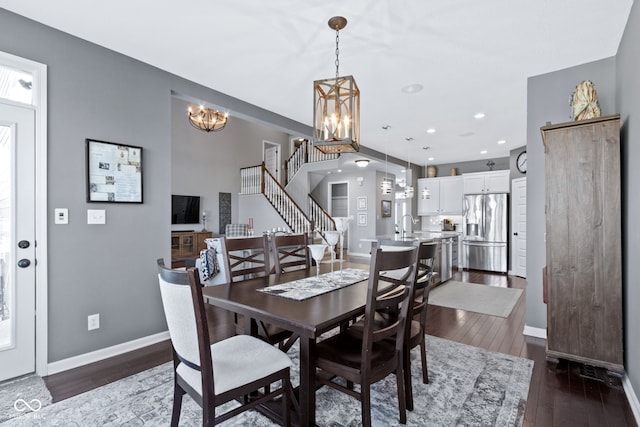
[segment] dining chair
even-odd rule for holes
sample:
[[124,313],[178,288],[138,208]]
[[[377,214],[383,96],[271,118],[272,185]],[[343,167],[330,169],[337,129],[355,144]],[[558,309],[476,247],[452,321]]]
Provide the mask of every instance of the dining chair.
[[407,405],[407,410],[413,410],[413,399],[411,373],[410,351],[419,345],[420,349],[423,383],[428,385],[428,375],[426,345],[426,325],[428,301],[429,294],[432,287],[433,266],[437,251],[437,242],[421,242],[418,248],[418,261],[412,302],[412,307],[406,320],[404,348],[403,351],[403,364],[405,376],[405,381]]
[[273,235],[271,238],[271,248],[274,264],[272,272],[278,274],[296,269],[302,269],[309,270],[311,266],[310,256],[308,247],[309,241],[307,233],[300,234],[280,235]]
[[[406,402],[404,382],[402,354],[405,334],[406,318],[409,314],[414,285],[418,251],[417,247],[408,247],[404,251],[384,251],[379,248],[372,251],[365,312],[360,333],[351,333],[350,328],[318,343],[316,347],[316,366],[319,370],[316,379],[319,383],[336,389],[360,400],[362,413],[362,425],[367,427],[371,426],[371,385],[394,373],[396,377],[400,423],[406,423]],[[376,312],[385,308],[400,306],[399,317],[380,328],[376,323]],[[333,381],[336,376],[346,380],[346,386]],[[360,391],[354,390],[354,383],[360,384]]]
[[[255,277],[263,277],[268,278],[271,272],[270,265],[270,248],[269,239],[267,235],[261,236],[237,238],[226,238],[224,243],[226,250],[228,265],[232,281],[231,286],[236,282]],[[271,344],[277,344],[283,349],[288,350],[287,341],[293,335],[292,332],[261,321],[257,321],[258,335]]]
[[[237,335],[211,344],[208,333],[202,290],[198,272],[193,268],[186,271],[171,270],[164,267],[158,260],[158,274],[161,296],[172,345],[174,372],[174,387],[171,426],[178,426],[184,393],[190,395],[203,409],[203,426],[215,425],[241,413],[280,396],[282,400],[282,425],[291,425],[289,412],[291,391],[290,376],[291,361],[285,353],[257,338],[246,335]],[[232,400],[237,400],[242,404],[218,415],[214,414],[216,407]],[[270,387],[279,382],[281,387]]]
[[267,234],[262,236],[230,238],[225,238],[226,253],[229,260],[230,272],[233,281],[238,281],[256,277],[268,277],[271,272],[270,263],[270,248]]

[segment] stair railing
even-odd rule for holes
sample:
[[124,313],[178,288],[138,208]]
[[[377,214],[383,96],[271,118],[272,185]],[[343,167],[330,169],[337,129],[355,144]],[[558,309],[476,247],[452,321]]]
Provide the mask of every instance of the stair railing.
[[303,141],[286,162],[287,178],[287,182],[290,182],[295,175],[304,164],[327,160],[335,159],[339,157],[339,153],[326,154],[314,147],[310,141]]
[[241,170],[241,189],[240,194],[263,194],[289,227],[295,233],[311,233],[314,228],[312,222],[305,213],[289,195],[276,179],[272,176],[266,168],[263,161],[261,165],[243,168]]
[[311,195],[308,195],[309,207],[309,216],[314,225],[316,229],[322,232],[328,230],[336,230],[336,226],[333,219]]

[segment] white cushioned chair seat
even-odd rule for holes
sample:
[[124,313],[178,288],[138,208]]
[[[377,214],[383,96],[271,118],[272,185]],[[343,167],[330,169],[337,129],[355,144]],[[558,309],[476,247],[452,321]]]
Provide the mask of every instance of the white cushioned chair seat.
[[[211,345],[212,360],[214,373],[214,385],[216,394],[222,393],[291,366],[291,361],[287,355],[278,349],[259,339],[248,335],[237,335]],[[200,372],[188,367],[184,363],[180,363],[177,368],[177,373],[193,388],[201,395],[202,391]]]

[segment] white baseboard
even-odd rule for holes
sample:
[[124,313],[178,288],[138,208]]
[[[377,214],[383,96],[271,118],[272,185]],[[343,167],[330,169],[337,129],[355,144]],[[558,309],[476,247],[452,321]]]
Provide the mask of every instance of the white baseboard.
[[543,339],[547,339],[547,333],[546,329],[540,328],[536,328],[525,325],[524,327],[523,334],[527,336],[530,336]]
[[625,393],[635,418],[637,424],[640,425],[640,402],[626,373],[625,374],[622,382]]
[[82,366],[112,357],[131,351],[139,349],[169,339],[169,331],[159,333],[116,345],[69,358],[47,364],[48,371],[47,375],[51,375]]

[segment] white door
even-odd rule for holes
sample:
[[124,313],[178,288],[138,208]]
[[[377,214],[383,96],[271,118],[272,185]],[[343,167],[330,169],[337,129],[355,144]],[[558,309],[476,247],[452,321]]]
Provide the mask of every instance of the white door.
[[0,381],[35,371],[35,194],[35,112],[31,109],[0,102]]
[[280,148],[279,144],[270,143],[266,141],[263,141],[263,159],[265,163],[265,167],[274,177],[280,183]]
[[526,191],[526,177],[512,180],[512,192],[511,196],[512,214],[512,252],[511,254],[513,274],[521,277],[526,278],[526,202],[527,198]]

